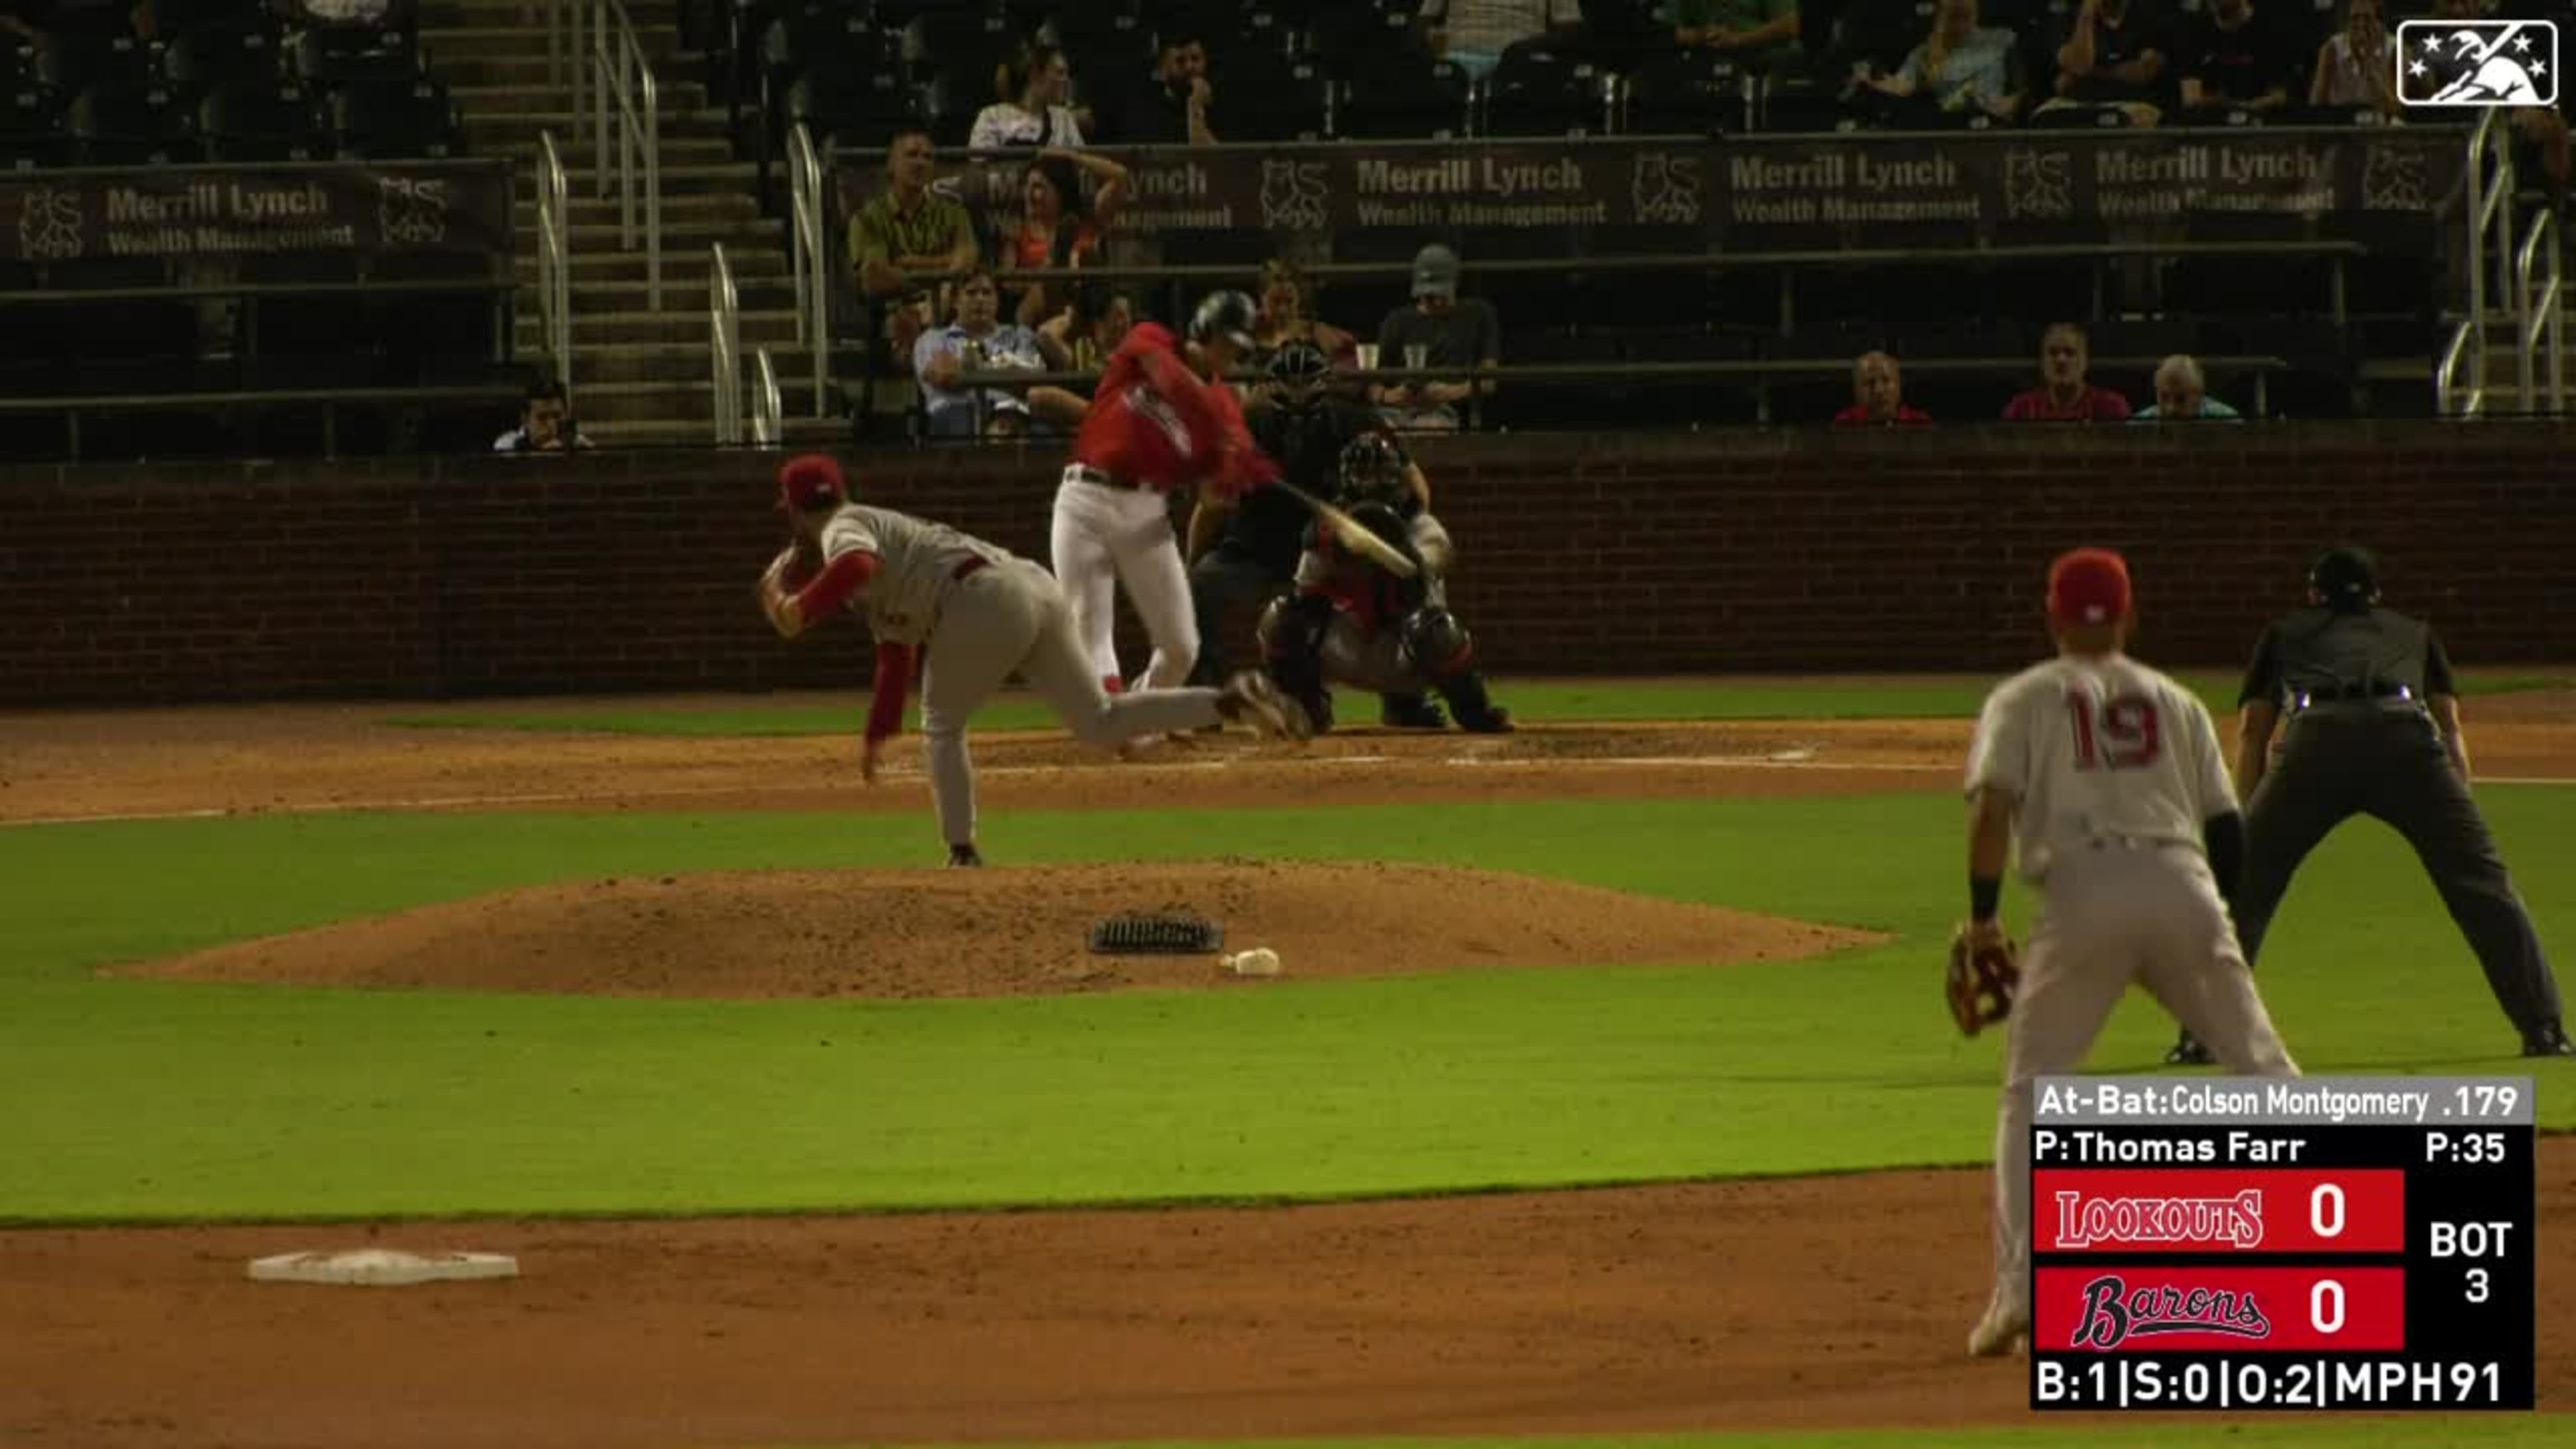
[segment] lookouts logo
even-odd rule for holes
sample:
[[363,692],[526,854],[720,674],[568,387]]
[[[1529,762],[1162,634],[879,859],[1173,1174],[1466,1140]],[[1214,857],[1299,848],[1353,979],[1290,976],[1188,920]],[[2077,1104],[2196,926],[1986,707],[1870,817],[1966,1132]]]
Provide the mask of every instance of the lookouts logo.
[[2398,99],[2408,107],[2489,107],[2554,106],[2558,99],[2560,50],[2555,22],[2543,20],[2435,20],[2401,22],[2396,57]]
[[2210,1244],[2239,1249],[2255,1249],[2264,1239],[2264,1195],[2260,1189],[2248,1189],[2229,1197],[2103,1197],[2072,1191],[2055,1192],[2056,1222],[2055,1249],[2082,1250],[2101,1244],[2116,1245]]

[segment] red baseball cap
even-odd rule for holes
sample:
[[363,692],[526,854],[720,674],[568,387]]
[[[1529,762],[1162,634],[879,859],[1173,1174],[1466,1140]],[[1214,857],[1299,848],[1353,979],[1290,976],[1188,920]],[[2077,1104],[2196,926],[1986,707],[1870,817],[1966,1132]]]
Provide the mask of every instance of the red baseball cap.
[[2132,589],[2127,565],[2120,554],[2109,549],[2081,548],[2062,554],[2052,562],[2047,577],[2048,609],[2053,621],[2066,625],[2109,623],[2124,617],[2132,608]]
[[848,497],[843,471],[836,460],[825,454],[804,454],[788,460],[779,471],[779,497],[777,508],[782,512],[812,512],[844,502]]

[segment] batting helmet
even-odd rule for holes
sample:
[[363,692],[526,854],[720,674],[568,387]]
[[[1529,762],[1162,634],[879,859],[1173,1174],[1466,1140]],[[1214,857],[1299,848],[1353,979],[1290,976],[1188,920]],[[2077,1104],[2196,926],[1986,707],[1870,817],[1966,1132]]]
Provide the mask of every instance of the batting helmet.
[[1341,452],[1338,469],[1341,496],[1348,501],[1378,500],[1393,504],[1410,497],[1406,479],[1407,459],[1391,434],[1381,430],[1370,430],[1352,439]]
[[1248,352],[1257,345],[1251,333],[1257,311],[1255,302],[1248,294],[1234,289],[1214,292],[1201,301],[1187,329],[1190,340],[1199,342],[1224,341]]

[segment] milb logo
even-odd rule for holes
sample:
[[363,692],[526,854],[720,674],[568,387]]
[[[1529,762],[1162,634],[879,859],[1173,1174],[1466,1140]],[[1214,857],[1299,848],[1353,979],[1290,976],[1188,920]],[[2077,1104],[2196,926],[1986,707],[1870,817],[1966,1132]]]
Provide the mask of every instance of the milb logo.
[[2460,107],[2555,106],[2559,93],[2559,50],[2557,26],[2551,21],[2473,20],[2409,20],[2398,25],[2397,96],[2408,107]]

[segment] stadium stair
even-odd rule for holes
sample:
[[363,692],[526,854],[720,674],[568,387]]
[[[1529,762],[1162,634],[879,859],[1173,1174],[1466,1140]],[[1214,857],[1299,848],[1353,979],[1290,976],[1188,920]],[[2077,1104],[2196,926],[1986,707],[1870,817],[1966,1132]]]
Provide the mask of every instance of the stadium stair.
[[[574,408],[585,434],[602,446],[703,445],[712,437],[708,287],[711,243],[724,243],[739,295],[746,400],[755,384],[754,351],[767,347],[783,381],[803,375],[785,230],[758,211],[753,164],[736,160],[722,110],[709,104],[699,58],[683,52],[674,0],[625,0],[659,89],[664,228],[661,308],[650,307],[645,249],[620,250],[613,130],[606,192],[592,161],[593,115],[574,115],[571,87],[548,79],[543,11],[522,15],[522,0],[422,0],[422,35],[451,81],[473,151],[515,160],[515,263],[519,280],[517,352],[530,360],[546,356],[538,284],[537,181],[542,133],[551,131],[566,169],[571,210]],[[792,394],[786,411],[798,434],[815,424],[797,420]],[[827,426],[845,434],[847,421],[834,419]]]

